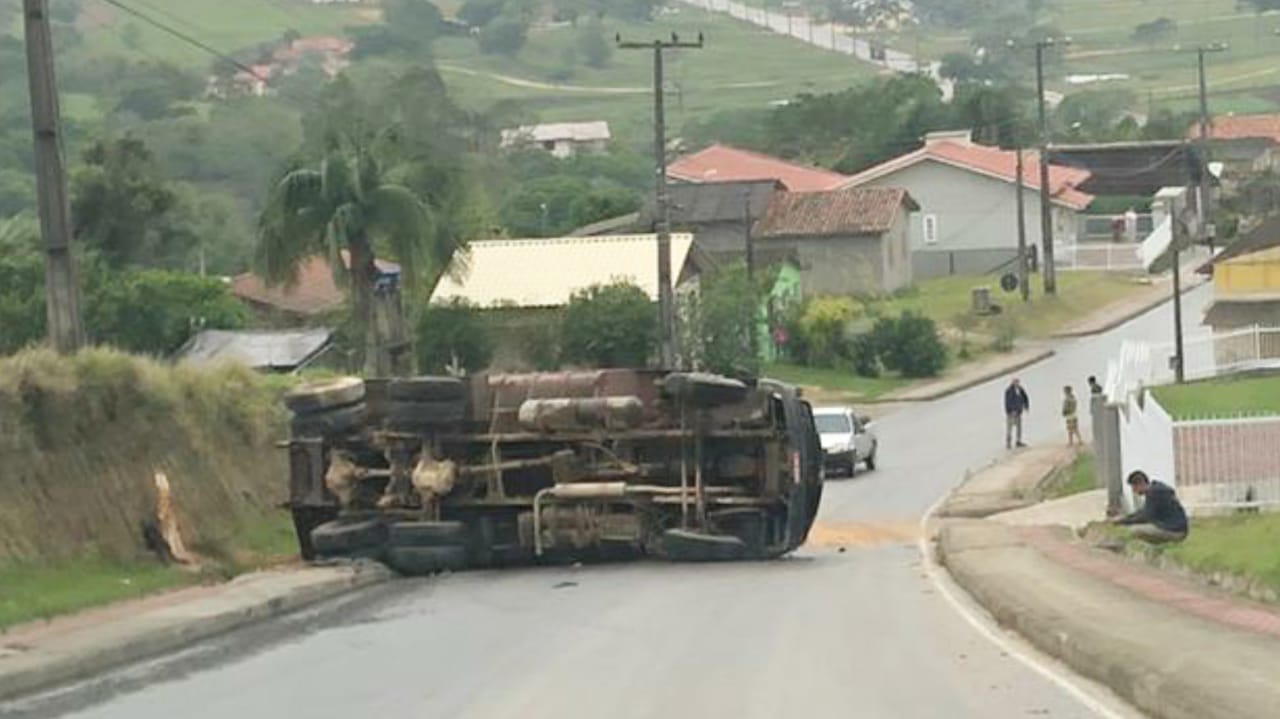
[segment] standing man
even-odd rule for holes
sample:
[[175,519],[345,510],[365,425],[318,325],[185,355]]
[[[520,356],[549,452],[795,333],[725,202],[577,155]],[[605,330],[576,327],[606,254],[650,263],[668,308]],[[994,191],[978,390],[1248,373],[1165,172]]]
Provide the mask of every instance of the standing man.
[[1089,376],[1087,380],[1090,390],[1091,396],[1102,395],[1104,391],[1103,387],[1100,385],[1095,376]]
[[1078,403],[1071,386],[1067,384],[1064,388],[1064,394],[1062,408],[1062,414],[1065,421],[1069,446],[1082,445],[1083,441],[1079,431],[1078,414]]
[[1187,516],[1173,488],[1161,482],[1150,480],[1144,471],[1139,470],[1131,473],[1127,480],[1133,492],[1144,499],[1142,508],[1128,516],[1112,521],[1120,525],[1132,525],[1131,534],[1133,538],[1154,544],[1180,542],[1187,537],[1189,529]]
[[1029,396],[1021,385],[1019,378],[1014,378],[1004,393],[1004,408],[1006,416],[1006,449],[1016,446],[1020,448],[1027,446],[1023,443],[1022,432],[1022,414],[1029,413],[1030,407]]

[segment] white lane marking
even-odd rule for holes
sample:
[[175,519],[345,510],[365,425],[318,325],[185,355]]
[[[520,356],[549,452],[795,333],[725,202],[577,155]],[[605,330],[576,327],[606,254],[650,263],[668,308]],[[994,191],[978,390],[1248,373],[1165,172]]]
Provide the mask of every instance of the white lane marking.
[[1129,719],[1141,715],[1135,711],[1121,711],[1112,705],[1122,701],[1117,697],[1108,701],[1096,695],[1110,690],[1100,687],[1093,690],[1080,685],[1085,679],[1066,675],[1070,670],[1053,667],[1036,650],[1025,647],[1005,636],[967,602],[956,595],[950,579],[942,576],[942,569],[935,560],[928,531],[929,522],[951,493],[947,492],[934,502],[920,519],[917,544],[928,579],[952,608],[981,635],[1000,649],[1052,683],[1100,717],[1107,719]]

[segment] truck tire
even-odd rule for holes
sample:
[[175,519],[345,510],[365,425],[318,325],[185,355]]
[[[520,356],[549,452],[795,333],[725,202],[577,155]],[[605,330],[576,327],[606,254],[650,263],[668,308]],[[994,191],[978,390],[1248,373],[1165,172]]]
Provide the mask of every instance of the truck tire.
[[311,534],[311,542],[318,557],[349,556],[375,557],[380,556],[386,544],[388,535],[386,524],[378,519],[365,519],[355,520],[339,518],[325,523],[315,528]]
[[388,403],[385,416],[388,428],[400,431],[412,431],[460,423],[465,417],[465,402],[458,400],[449,401],[426,401],[420,402],[398,401]]
[[353,377],[345,377],[329,381],[304,384],[288,392],[283,399],[285,406],[296,415],[305,415],[353,405],[362,401],[365,396],[365,386],[363,380]]
[[312,532],[320,526],[334,519],[337,515],[337,508],[327,507],[316,507],[296,506],[291,509],[292,516],[299,548],[299,554],[302,559],[308,561],[314,560],[317,555],[312,539]]
[[426,377],[392,379],[386,384],[385,395],[388,400],[394,402],[431,402],[464,400],[466,396],[466,385],[459,379],[448,377],[424,376]]
[[468,537],[465,526],[462,522],[446,521],[405,521],[392,524],[389,531],[390,543],[392,547],[425,547],[460,546],[464,545]]
[[459,571],[466,567],[466,552],[463,546],[393,546],[388,550],[387,559],[390,566],[399,573],[409,576],[421,576],[446,571]]
[[362,403],[326,411],[296,416],[290,423],[291,435],[296,438],[329,438],[345,435],[362,426],[367,421],[367,408]]
[[662,379],[662,387],[665,394],[682,399],[692,407],[712,407],[733,404],[744,401],[750,392],[747,385],[737,380],[717,375],[695,372],[672,372]]
[[749,554],[746,544],[739,537],[707,534],[689,530],[673,529],[662,533],[661,548],[663,556],[674,561],[695,562],[729,561],[747,559]]

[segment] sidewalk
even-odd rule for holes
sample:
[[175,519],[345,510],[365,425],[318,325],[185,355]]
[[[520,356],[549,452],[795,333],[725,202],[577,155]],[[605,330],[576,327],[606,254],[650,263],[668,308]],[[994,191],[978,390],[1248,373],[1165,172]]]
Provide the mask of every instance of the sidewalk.
[[242,576],[224,584],[194,587],[91,610],[43,622],[24,624],[0,634],[0,700],[35,692],[185,647],[189,644],[265,619],[277,616],[386,580],[390,573],[379,564],[350,565],[267,571]]
[[1022,349],[987,360],[964,365],[956,372],[939,379],[892,392],[880,398],[879,402],[921,402],[930,401],[948,396],[1038,363],[1053,356],[1055,351],[1041,346]]
[[939,557],[955,578],[1001,625],[1017,631],[1042,650],[1061,659],[1079,673],[1106,684],[1134,706],[1158,719],[1228,719],[1276,716],[1280,696],[1280,609],[1237,599],[1086,546],[1065,529],[1013,526],[990,520],[950,520],[943,527],[938,540]]
[[[1059,339],[1082,337],[1100,334],[1115,328],[1162,305],[1172,299],[1172,277],[1163,277],[1153,282],[1150,288],[1135,296],[1104,307],[1055,333],[1051,337]],[[1193,266],[1182,273],[1182,294],[1189,292],[1207,281],[1205,277],[1196,273]]]
[[973,474],[954,490],[935,515],[942,517],[983,518],[1033,506],[1039,501],[1038,492],[1042,484],[1072,462],[1076,455],[1076,449],[1063,446],[1052,446],[1018,450],[1010,454],[1002,461]]

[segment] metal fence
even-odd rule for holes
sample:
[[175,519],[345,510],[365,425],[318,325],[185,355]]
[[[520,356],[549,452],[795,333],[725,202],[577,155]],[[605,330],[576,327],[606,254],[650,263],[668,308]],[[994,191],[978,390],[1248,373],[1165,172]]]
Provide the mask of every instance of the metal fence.
[[[1280,369],[1280,328],[1254,326],[1221,333],[1193,335],[1184,339],[1184,369],[1186,380],[1198,380],[1245,372]],[[1173,343],[1161,343],[1152,346],[1151,357],[1163,364],[1163,368],[1152,367],[1153,378],[1162,383],[1174,380],[1171,359],[1175,352]]]
[[1059,245],[1054,252],[1057,269],[1066,270],[1144,271],[1139,245],[1130,243],[1076,243]]
[[[1118,240],[1116,227],[1118,222],[1122,227],[1126,217],[1121,213],[1120,215],[1089,215],[1084,217],[1081,223],[1083,235],[1087,240]],[[1137,214],[1136,223],[1136,233],[1138,238],[1147,237],[1154,229],[1156,224],[1153,215],[1149,213]],[[1118,234],[1123,235],[1125,230],[1121,229]]]

